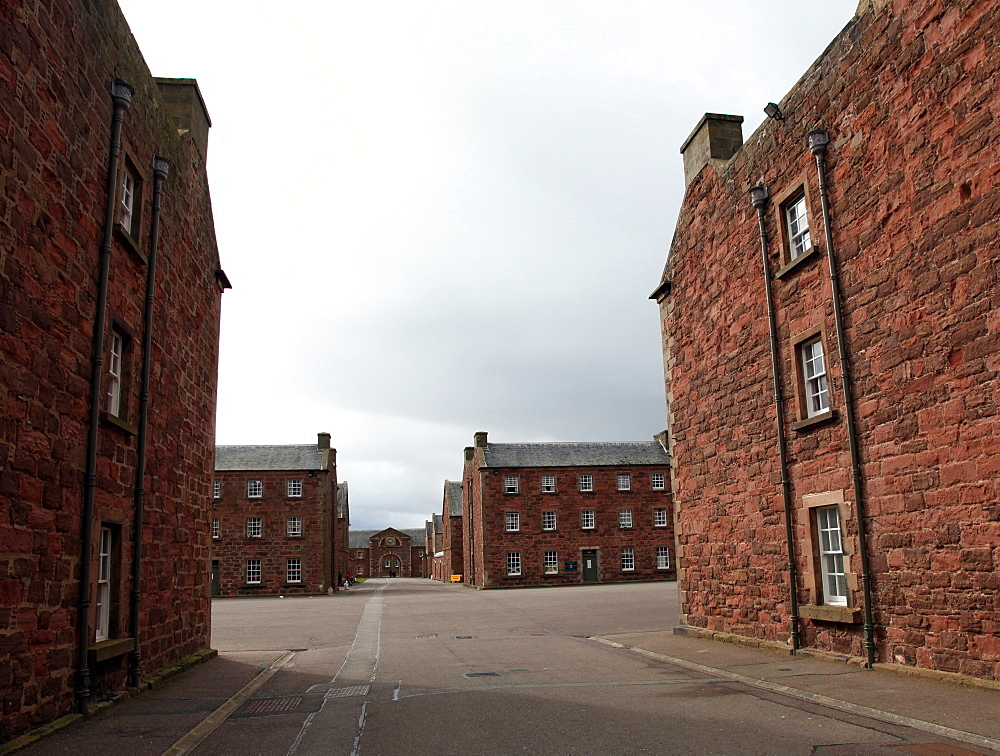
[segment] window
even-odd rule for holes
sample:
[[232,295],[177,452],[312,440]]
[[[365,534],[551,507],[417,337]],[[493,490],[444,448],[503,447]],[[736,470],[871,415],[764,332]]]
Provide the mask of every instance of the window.
[[286,583],[299,583],[302,579],[302,571],[301,558],[290,558],[286,560]]
[[811,241],[809,228],[805,195],[803,194],[784,205],[784,216],[788,237],[788,247],[789,261],[795,260],[811,248]]
[[123,230],[134,239],[138,239],[140,231],[139,213],[141,198],[141,182],[138,172],[126,157],[121,182],[121,194],[119,208],[119,222]]
[[557,526],[557,513],[554,511],[542,511],[542,530],[555,530]]
[[111,617],[110,608],[112,597],[112,531],[110,527],[100,527],[100,542],[97,587],[95,606],[96,610],[95,627],[96,625],[95,641],[99,642],[110,638],[110,621]]
[[302,537],[302,516],[292,516],[287,518],[286,527],[286,533],[288,537]]
[[221,538],[221,527],[219,518],[214,518],[212,521],[211,530],[211,534],[213,539],[217,540]]
[[256,538],[262,537],[262,518],[258,517],[249,517],[246,522],[246,533],[247,537]]
[[589,474],[579,475],[579,490],[582,492],[589,492],[593,491],[593,476]]
[[621,571],[634,571],[635,567],[634,547],[623,547],[621,550]]
[[247,480],[247,497],[256,498],[262,497],[263,489],[262,480]]
[[364,555],[363,551],[357,551],[356,554],[356,558],[361,559],[365,556]]
[[617,475],[617,490],[622,491],[627,491],[631,490],[631,477],[629,473],[621,473]]
[[286,493],[287,497],[302,497],[302,479],[291,479],[286,481]]
[[593,529],[595,526],[595,514],[594,510],[581,510],[581,528],[586,529]]
[[653,508],[653,523],[654,527],[665,527],[668,525],[667,514],[667,508]]
[[221,480],[213,480],[213,498],[217,499],[221,497]]
[[556,491],[555,476],[543,475],[541,478],[541,491],[544,493],[553,493]]
[[363,576],[364,572],[364,570],[362,566],[357,566],[356,569],[356,574],[359,576]]
[[651,486],[653,490],[665,490],[665,477],[664,473],[658,473],[654,472],[651,476]]
[[520,530],[520,514],[517,512],[507,512],[505,515],[505,530],[509,532],[518,531]]
[[246,582],[249,584],[261,584],[261,559],[248,559],[246,563]]
[[839,511],[838,506],[814,508],[819,544],[820,569],[822,580],[822,603],[828,605],[847,606],[847,590]]
[[807,419],[824,413],[829,409],[829,398],[823,345],[821,336],[802,343],[799,347],[799,353],[802,375],[806,414]]
[[504,481],[504,492],[507,494],[514,494],[518,493],[518,476],[505,476]]
[[509,552],[507,555],[507,574],[512,576],[521,575],[521,554],[518,552]]
[[107,379],[107,394],[106,411],[110,416],[118,417],[122,416],[122,401],[123,358],[125,343],[125,337],[122,332],[117,329],[112,329],[110,336]]
[[619,528],[629,528],[633,527],[633,514],[631,509],[623,509],[619,511]]
[[669,548],[665,546],[658,546],[656,549],[656,565],[657,569],[669,569],[670,567]]
[[544,571],[545,574],[553,574],[558,573],[558,553],[555,551],[544,551],[543,557]]

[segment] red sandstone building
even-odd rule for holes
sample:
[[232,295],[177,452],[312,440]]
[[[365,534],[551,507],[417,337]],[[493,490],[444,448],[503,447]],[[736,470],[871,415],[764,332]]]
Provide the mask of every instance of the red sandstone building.
[[672,502],[668,484],[670,461],[663,445],[663,435],[648,443],[488,443],[486,432],[476,432],[474,446],[465,449],[464,483],[459,490],[462,496],[463,582],[483,588],[563,585],[585,583],[663,580],[674,579],[673,550],[674,543]]
[[140,683],[149,674],[208,651],[210,631],[208,535],[221,292],[229,284],[219,265],[205,165],[210,119],[194,80],[153,79],[116,3],[105,0],[46,3],[31,1],[0,4],[0,59],[6,62],[0,80],[0,238],[0,394],[4,410],[0,426],[0,603],[0,742]]
[[330,433],[319,433],[317,443],[310,445],[217,446],[211,520],[213,594],[219,596],[298,594],[331,592],[337,585],[335,569],[342,549],[335,540],[338,524],[349,519],[346,509],[346,496],[339,496],[336,466],[336,450],[330,447]]
[[424,561],[427,554],[426,547],[426,533],[424,529],[401,530],[393,528],[378,530],[350,530],[349,574],[354,578],[383,577],[424,577]]
[[434,557],[432,578],[448,583],[455,574],[461,578],[464,568],[463,550],[462,515],[463,492],[461,482],[445,481],[444,488],[442,515],[434,514],[432,524],[434,533],[433,550]]
[[738,116],[706,115],[683,147],[686,194],[657,298],[662,319],[678,534],[683,626],[690,631],[719,631],[839,654],[996,680],[1000,671],[1000,431],[997,374],[1000,367],[1000,186],[1000,99],[997,95],[999,3],[863,0],[856,16],[744,145]]

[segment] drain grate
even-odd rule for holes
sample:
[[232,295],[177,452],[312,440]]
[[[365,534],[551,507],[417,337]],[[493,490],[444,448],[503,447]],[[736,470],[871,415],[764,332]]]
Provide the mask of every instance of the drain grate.
[[476,636],[466,635],[462,635],[464,636],[454,636],[455,639],[475,639]]
[[367,695],[370,689],[370,685],[360,685],[336,689],[332,689],[326,693],[326,698],[349,697]]
[[499,677],[502,677],[501,673],[495,672],[475,672],[473,673],[467,673],[463,674],[463,677],[468,678]]
[[262,714],[285,713],[296,710],[302,701],[302,697],[288,697],[284,698],[260,699],[249,702],[242,712],[243,715]]

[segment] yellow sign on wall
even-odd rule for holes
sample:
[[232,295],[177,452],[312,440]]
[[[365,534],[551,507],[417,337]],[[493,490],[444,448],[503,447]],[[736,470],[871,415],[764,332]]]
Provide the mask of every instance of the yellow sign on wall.
[[450,581],[455,583],[463,581],[462,580],[462,576],[463,575],[460,574],[456,575],[451,575],[450,577]]

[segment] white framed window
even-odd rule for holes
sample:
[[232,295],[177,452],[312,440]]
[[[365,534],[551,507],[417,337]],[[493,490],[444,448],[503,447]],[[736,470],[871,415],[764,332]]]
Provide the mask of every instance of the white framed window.
[[622,491],[627,491],[631,490],[631,477],[630,473],[619,473],[616,478],[617,482],[617,490]]
[[507,494],[514,494],[518,493],[518,476],[514,475],[504,477],[504,492]]
[[654,527],[665,527],[668,525],[667,508],[658,507],[653,509],[653,523]]
[[819,538],[820,568],[822,579],[822,597],[824,605],[847,606],[847,591],[844,558],[839,510],[837,506],[815,508],[816,527]]
[[247,584],[261,584],[261,559],[248,559],[246,563],[246,580]]
[[505,512],[505,530],[509,532],[520,531],[520,513],[516,512]]
[[541,478],[541,491],[544,493],[554,493],[556,490],[555,476],[549,475],[543,475]]
[[221,489],[222,487],[221,480],[213,480],[213,498],[217,499],[221,498]]
[[221,524],[219,518],[213,518],[211,528],[211,534],[213,539],[217,540],[221,538]]
[[554,574],[558,573],[558,555],[557,551],[544,551],[543,556],[544,574]]
[[302,516],[291,516],[287,518],[286,525],[286,535],[289,537],[301,537],[303,532],[302,521]]
[[262,537],[262,518],[258,517],[248,517],[246,523],[246,533],[247,537],[256,538]]
[[623,547],[621,550],[621,571],[635,571],[635,562],[634,547]]
[[823,345],[821,336],[802,343],[799,347],[806,411],[806,417],[813,417],[826,412],[829,408],[829,397]]
[[507,574],[512,576],[521,575],[521,556],[520,552],[508,552],[507,557]]
[[286,481],[286,495],[293,498],[302,496],[303,488],[303,481],[300,479],[290,479]]
[[95,641],[99,642],[110,638],[110,608],[112,597],[112,532],[110,527],[101,527],[99,537],[99,552],[98,575],[95,600]]
[[591,509],[587,510],[581,510],[581,529],[594,529],[595,525],[595,511]]
[[362,551],[357,551],[356,554],[356,558],[361,559],[364,557],[364,552]]
[[651,474],[651,488],[654,490],[665,490],[665,474],[661,472],[655,472]]
[[656,565],[657,569],[669,569],[670,565],[669,548],[665,546],[658,546],[656,549]]
[[123,364],[123,359],[125,340],[124,336],[118,329],[112,329],[110,336],[107,378],[107,393],[106,410],[108,414],[117,417],[121,415],[121,403]]
[[579,476],[579,490],[582,492],[589,492],[593,491],[593,476],[589,474],[583,474]]
[[302,565],[301,558],[288,558],[286,561],[286,583],[298,583],[302,581]]
[[136,192],[137,184],[136,178],[127,165],[123,172],[119,213],[119,221],[124,230],[135,237],[137,215],[135,211]]
[[633,513],[631,509],[623,509],[618,512],[619,526],[621,528],[633,528]]
[[263,496],[263,485],[262,480],[258,479],[247,480],[247,496],[251,498],[258,498]]
[[356,569],[356,574],[359,576],[363,576],[364,572],[364,568],[361,566],[357,566]]
[[555,530],[557,526],[557,515],[556,511],[542,511],[542,530]]
[[789,261],[794,260],[802,255],[811,248],[811,243],[805,195],[804,194],[789,202],[784,208],[784,214],[788,237],[789,249]]

